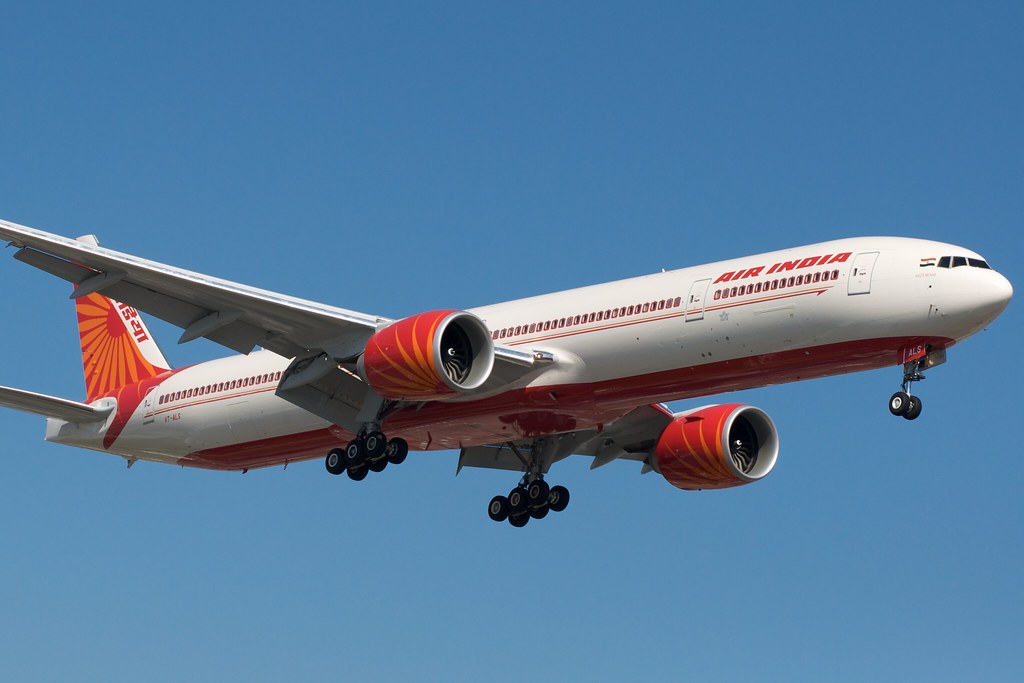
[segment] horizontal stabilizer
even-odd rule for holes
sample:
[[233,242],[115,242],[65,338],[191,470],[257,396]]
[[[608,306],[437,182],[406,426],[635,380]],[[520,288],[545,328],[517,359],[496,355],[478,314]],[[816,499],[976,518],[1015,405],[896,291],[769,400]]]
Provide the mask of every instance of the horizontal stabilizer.
[[103,422],[114,408],[110,406],[100,408],[77,402],[23,390],[0,386],[0,406],[16,409],[79,424],[98,422]]

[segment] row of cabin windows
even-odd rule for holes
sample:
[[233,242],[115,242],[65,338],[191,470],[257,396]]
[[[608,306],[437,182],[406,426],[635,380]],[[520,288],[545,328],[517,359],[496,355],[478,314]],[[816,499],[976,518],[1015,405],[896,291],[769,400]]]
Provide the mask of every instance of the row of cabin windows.
[[219,383],[212,384],[178,391],[160,396],[159,405],[179,400],[208,395],[212,394],[280,380],[282,372],[275,372]]
[[992,269],[986,261],[979,259],[964,257],[956,257],[944,256],[939,259],[938,267],[943,268],[952,268],[968,266],[985,269]]
[[717,300],[780,289],[825,281],[839,280],[839,270],[819,272],[811,274],[793,276],[770,281],[753,283],[736,287],[727,288],[715,291],[713,300]]
[[523,334],[530,334],[628,316],[679,307],[681,303],[681,297],[666,299],[599,311],[540,322],[503,328],[492,332],[492,338],[496,340]]

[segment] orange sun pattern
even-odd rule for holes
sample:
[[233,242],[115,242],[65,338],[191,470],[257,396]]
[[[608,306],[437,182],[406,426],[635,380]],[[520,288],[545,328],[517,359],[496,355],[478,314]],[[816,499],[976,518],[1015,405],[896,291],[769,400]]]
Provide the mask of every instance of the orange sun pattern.
[[147,338],[143,327],[130,328],[130,322],[139,316],[133,308],[120,305],[96,293],[75,300],[78,319],[88,402],[107,396],[113,396],[118,389],[165,372],[167,368],[157,368],[145,358],[136,341],[136,336]]
[[727,488],[745,483],[734,474],[728,465],[728,453],[724,450],[723,437],[724,425],[730,414],[737,408],[739,404],[726,404],[712,407],[698,413],[678,418],[665,429],[656,447],[656,456],[660,471],[671,484],[685,490],[714,489]]
[[454,311],[448,310],[425,313],[402,320],[375,334],[368,343],[363,358],[365,375],[368,381],[382,396],[392,399],[430,400],[452,396],[456,392],[446,384],[435,364],[434,351],[434,340],[440,323]]

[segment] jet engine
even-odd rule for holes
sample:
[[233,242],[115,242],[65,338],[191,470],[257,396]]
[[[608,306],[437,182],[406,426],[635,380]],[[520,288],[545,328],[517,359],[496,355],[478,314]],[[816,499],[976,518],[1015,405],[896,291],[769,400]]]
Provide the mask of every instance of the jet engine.
[[399,321],[376,333],[370,338],[358,365],[359,373],[380,395],[393,400],[439,400],[479,388],[489,377],[494,363],[494,348],[490,333],[484,323],[474,315],[464,311],[443,310],[419,314]]
[[655,451],[657,469],[672,485],[685,490],[718,489],[744,485],[761,479],[773,469],[777,459],[779,447],[778,433],[772,421],[764,411],[748,405],[726,404],[706,407],[678,415],[660,436]]

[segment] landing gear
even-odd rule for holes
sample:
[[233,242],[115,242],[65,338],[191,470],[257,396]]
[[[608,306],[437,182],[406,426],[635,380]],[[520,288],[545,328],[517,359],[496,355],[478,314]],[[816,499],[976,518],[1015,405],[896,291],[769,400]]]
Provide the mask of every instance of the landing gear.
[[913,361],[904,365],[904,373],[902,385],[902,390],[895,393],[890,397],[888,406],[891,414],[909,420],[915,420],[920,416],[923,409],[921,398],[911,395],[912,384],[925,379],[925,375],[921,372],[924,367],[924,361]]
[[382,472],[388,464],[397,465],[402,463],[406,458],[409,450],[408,443],[402,438],[387,439],[382,432],[374,430],[349,442],[344,449],[333,448],[326,457],[325,462],[326,469],[332,474],[336,475],[346,472],[350,479],[357,481],[364,480],[369,472]]
[[563,486],[550,487],[543,479],[537,478],[527,483],[527,476],[523,481],[506,496],[496,496],[489,502],[488,515],[493,521],[502,522],[507,520],[513,527],[524,527],[530,519],[543,519],[550,512],[561,512],[567,507],[570,492]]

